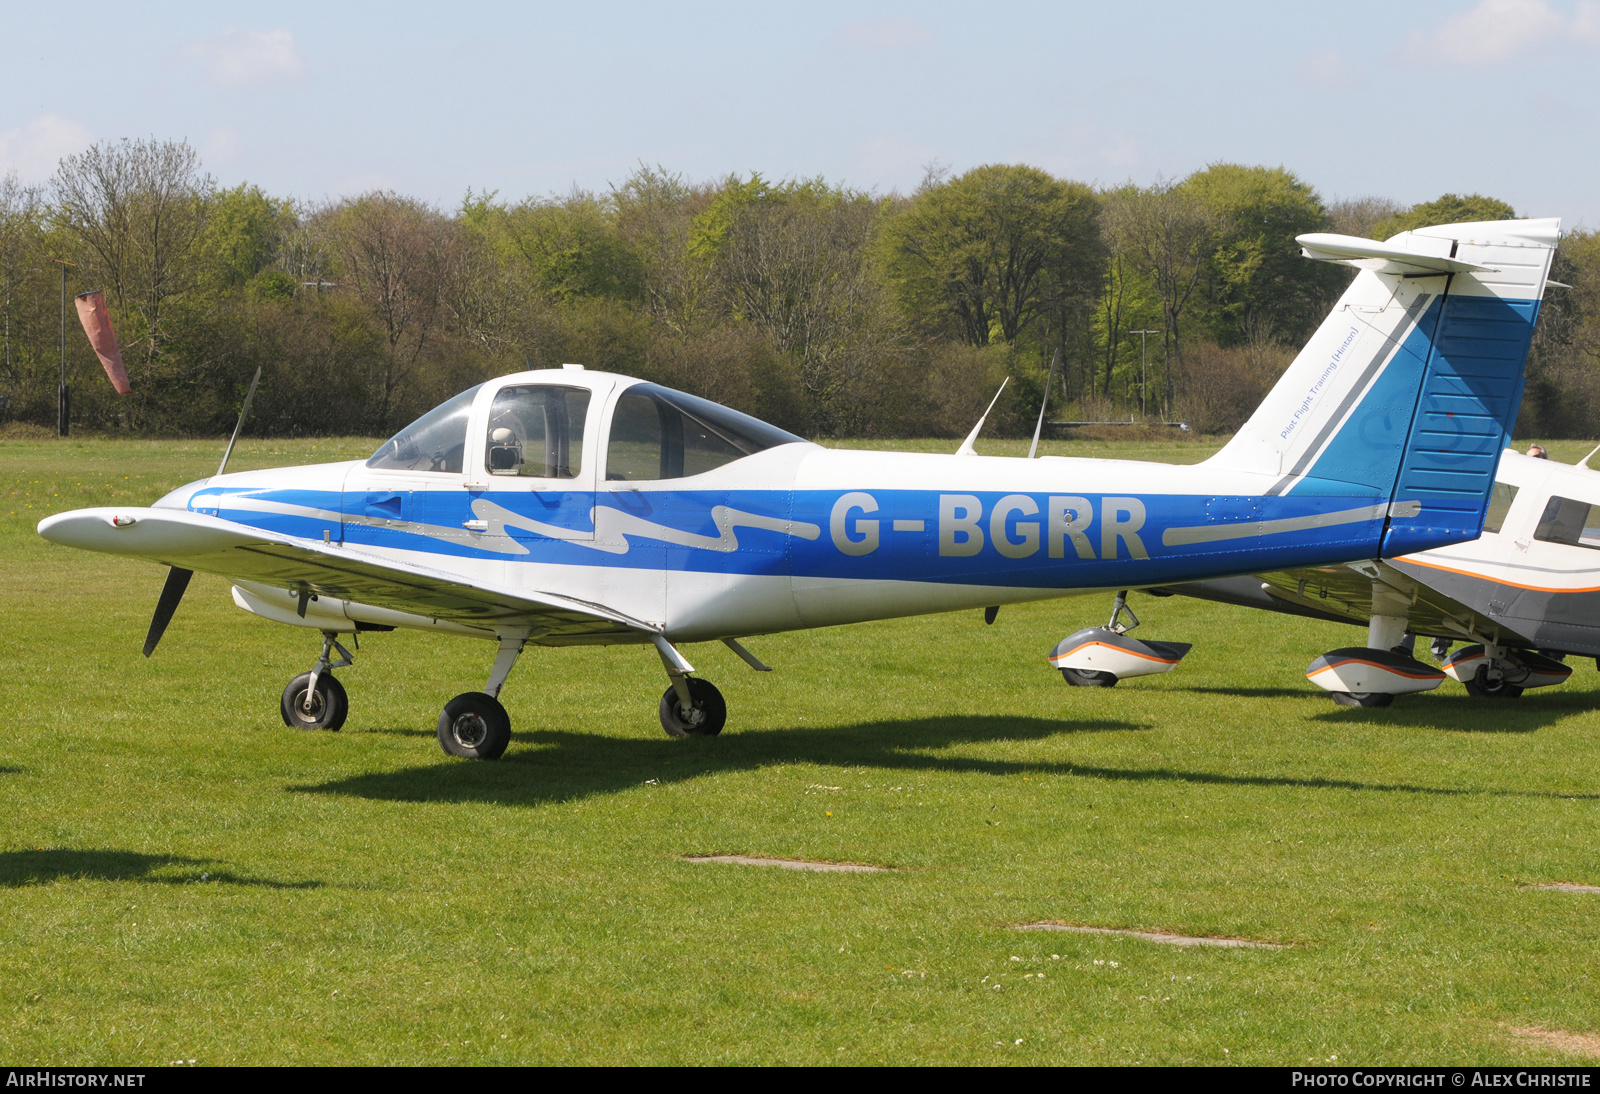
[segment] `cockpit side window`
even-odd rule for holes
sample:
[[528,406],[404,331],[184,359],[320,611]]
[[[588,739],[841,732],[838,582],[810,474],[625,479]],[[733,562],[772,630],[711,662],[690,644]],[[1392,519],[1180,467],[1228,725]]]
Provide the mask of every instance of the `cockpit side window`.
[[625,390],[614,409],[607,451],[606,478],[615,482],[669,479],[701,474],[768,448],[804,440],[768,423],[704,399],[651,384],[638,384]]
[[1495,482],[1487,509],[1483,532],[1491,534],[1500,532],[1510,508],[1518,492],[1518,487],[1507,483]]
[[485,467],[492,475],[564,479],[576,478],[581,469],[584,429],[591,393],[588,389],[550,385],[506,386],[496,395],[489,414]]
[[1548,502],[1534,536],[1535,540],[1600,549],[1600,520],[1590,503],[1554,496]]
[[668,436],[670,421],[663,404],[635,386],[622,394],[613,412],[606,464],[607,480],[637,481],[679,477],[681,470],[673,471],[670,455],[674,447]]
[[476,394],[481,384],[459,394],[425,414],[385,442],[365,464],[372,468],[460,474],[463,470],[468,421]]

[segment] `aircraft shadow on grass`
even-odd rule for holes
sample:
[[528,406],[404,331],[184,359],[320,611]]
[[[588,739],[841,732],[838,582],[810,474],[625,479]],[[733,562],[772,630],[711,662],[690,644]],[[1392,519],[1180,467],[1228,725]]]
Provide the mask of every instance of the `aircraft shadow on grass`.
[[1476,734],[1530,734],[1571,716],[1594,712],[1597,708],[1596,698],[1591,692],[1531,693],[1517,699],[1474,699],[1464,694],[1399,696],[1391,707],[1378,709],[1332,708],[1311,716],[1317,721],[1338,723],[1363,718],[1388,725]]
[[[132,881],[160,884],[217,884],[279,889],[311,889],[323,887],[320,881],[287,882],[239,876],[228,871],[214,869],[214,860],[110,850],[37,849],[0,852],[0,887],[15,888],[67,880]],[[178,873],[155,873],[176,868]]]
[[1324,698],[1316,692],[1310,692],[1303,688],[1283,687],[1238,687],[1216,686],[1189,686],[1173,689],[1196,694],[1225,696],[1247,698],[1276,698],[1317,700]]
[[1028,774],[1071,776],[1123,782],[1167,782],[1201,785],[1413,793],[1446,796],[1505,796],[1600,800],[1600,794],[1578,794],[1493,788],[1439,787],[1325,777],[1233,774],[1163,767],[1123,768],[1055,761],[1003,760],[932,752],[955,745],[1044,739],[1068,733],[1141,731],[1151,726],[1111,720],[1065,723],[1048,719],[989,716],[954,716],[877,722],[832,727],[744,731],[715,739],[639,740],[566,730],[527,731],[515,737],[512,749],[496,764],[469,764],[442,758],[434,764],[290,787],[292,792],[342,795],[372,800],[535,806],[633,790],[650,778],[666,785],[710,775],[791,764],[1001,776]]

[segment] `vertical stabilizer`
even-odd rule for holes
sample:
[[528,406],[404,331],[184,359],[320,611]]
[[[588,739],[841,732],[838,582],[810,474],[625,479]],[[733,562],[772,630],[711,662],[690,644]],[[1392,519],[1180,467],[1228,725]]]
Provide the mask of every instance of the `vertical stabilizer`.
[[1500,452],[1505,447],[1521,401],[1523,368],[1559,229],[1558,219],[1453,224],[1405,232],[1383,243],[1321,234],[1300,238],[1307,256],[1354,266],[1361,271],[1256,412],[1210,465],[1274,475],[1270,494],[1374,496],[1393,502],[1382,554],[1390,556],[1478,536]]

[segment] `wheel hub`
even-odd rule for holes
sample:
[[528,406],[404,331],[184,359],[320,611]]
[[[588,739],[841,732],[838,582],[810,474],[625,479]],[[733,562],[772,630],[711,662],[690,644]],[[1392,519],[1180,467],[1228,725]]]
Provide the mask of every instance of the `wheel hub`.
[[324,704],[322,695],[308,687],[301,695],[298,707],[301,713],[309,720],[316,720],[321,714]]
[[464,748],[478,748],[489,736],[489,728],[484,718],[477,713],[469,712],[456,717],[451,726],[451,731],[457,742]]

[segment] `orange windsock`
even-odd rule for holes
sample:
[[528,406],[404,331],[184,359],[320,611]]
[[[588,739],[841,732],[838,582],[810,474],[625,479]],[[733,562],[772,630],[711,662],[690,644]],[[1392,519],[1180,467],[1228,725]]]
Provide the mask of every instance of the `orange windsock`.
[[75,301],[79,317],[88,338],[108,377],[119,394],[126,395],[132,391],[113,330],[102,292],[92,291],[77,295]]

